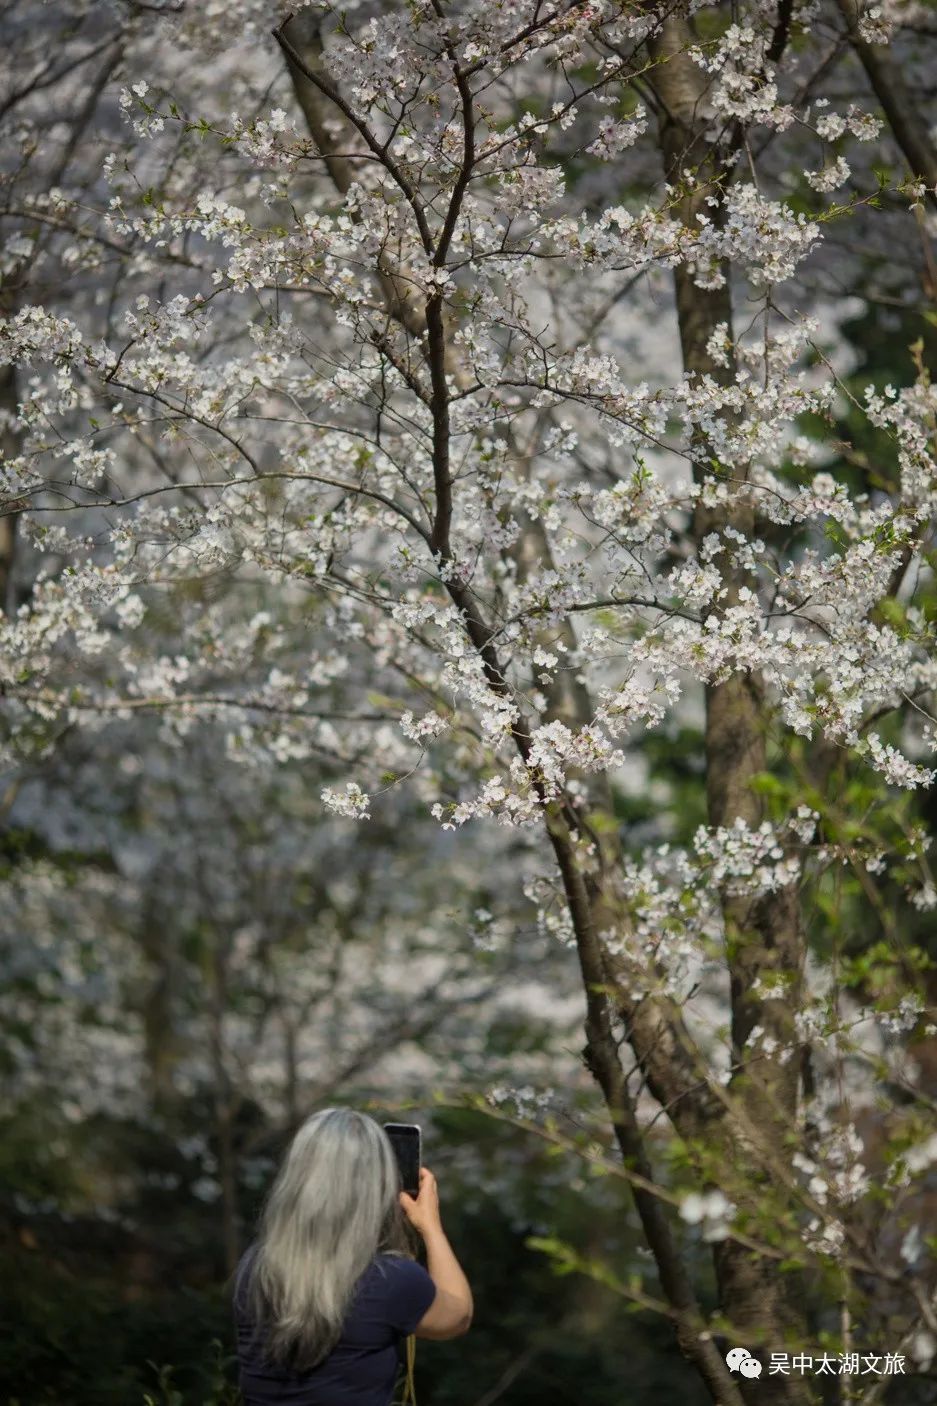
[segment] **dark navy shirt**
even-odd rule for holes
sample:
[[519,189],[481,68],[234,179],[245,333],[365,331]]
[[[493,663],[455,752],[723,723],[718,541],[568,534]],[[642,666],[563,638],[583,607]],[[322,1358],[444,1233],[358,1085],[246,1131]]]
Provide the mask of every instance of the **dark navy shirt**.
[[253,1325],[246,1312],[243,1291],[245,1269],[254,1249],[248,1248],[237,1270],[234,1305],[240,1375],[239,1382],[246,1406],[342,1406],[390,1406],[402,1353],[402,1339],[413,1332],[435,1298],[436,1286],[425,1269],[415,1261],[399,1255],[379,1254],[357,1282],[337,1345],[319,1365],[304,1373],[292,1372],[264,1360],[261,1344],[251,1345]]

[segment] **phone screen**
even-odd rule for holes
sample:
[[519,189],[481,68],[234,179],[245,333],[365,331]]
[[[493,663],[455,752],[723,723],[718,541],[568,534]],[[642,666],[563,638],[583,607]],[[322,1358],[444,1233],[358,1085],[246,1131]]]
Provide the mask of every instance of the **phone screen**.
[[418,1125],[388,1123],[383,1125],[393,1147],[400,1171],[402,1189],[412,1196],[417,1196],[419,1189],[419,1174],[421,1162],[421,1131]]

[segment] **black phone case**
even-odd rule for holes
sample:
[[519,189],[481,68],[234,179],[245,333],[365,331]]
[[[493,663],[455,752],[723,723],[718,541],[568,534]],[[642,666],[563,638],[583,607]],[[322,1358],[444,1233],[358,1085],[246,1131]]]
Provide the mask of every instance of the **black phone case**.
[[396,1124],[390,1123],[383,1126],[392,1144],[400,1171],[403,1189],[411,1196],[417,1196],[419,1188],[419,1172],[421,1164],[421,1131],[417,1125]]

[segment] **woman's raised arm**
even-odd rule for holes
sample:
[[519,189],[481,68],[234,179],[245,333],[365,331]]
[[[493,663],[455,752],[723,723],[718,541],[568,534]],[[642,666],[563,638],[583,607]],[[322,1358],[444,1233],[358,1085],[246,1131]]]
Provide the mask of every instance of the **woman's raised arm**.
[[428,1272],[437,1289],[435,1298],[415,1330],[416,1337],[439,1340],[457,1337],[468,1331],[473,1317],[473,1300],[470,1286],[442,1227],[436,1180],[428,1168],[422,1167],[418,1196],[414,1198],[403,1192],[399,1193],[401,1204],[411,1222],[421,1235],[426,1247]]

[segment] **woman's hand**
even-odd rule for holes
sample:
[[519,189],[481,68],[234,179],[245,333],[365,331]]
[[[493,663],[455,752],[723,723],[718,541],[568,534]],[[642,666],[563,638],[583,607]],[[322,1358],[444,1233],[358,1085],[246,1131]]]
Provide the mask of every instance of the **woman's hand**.
[[416,1198],[401,1190],[399,1200],[404,1211],[411,1223],[424,1238],[428,1232],[441,1227],[438,1193],[436,1179],[430,1170],[424,1166],[420,1168],[418,1193]]

